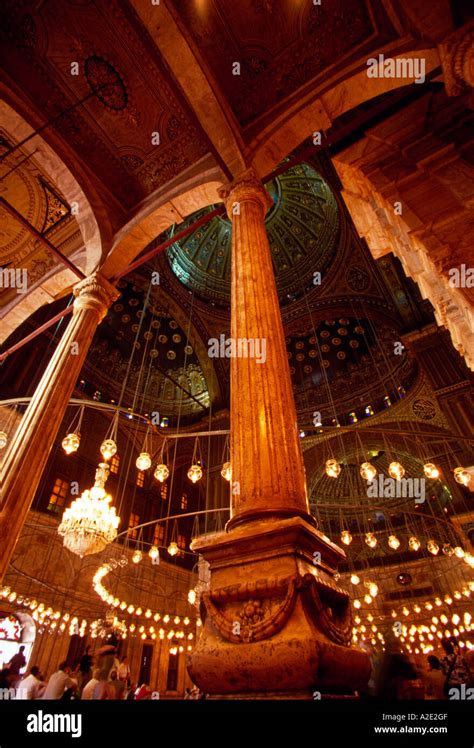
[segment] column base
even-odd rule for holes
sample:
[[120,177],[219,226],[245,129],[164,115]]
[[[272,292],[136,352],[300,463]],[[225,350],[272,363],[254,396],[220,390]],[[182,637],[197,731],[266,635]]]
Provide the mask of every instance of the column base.
[[270,698],[272,694],[281,694],[281,698],[313,698],[313,691],[330,694],[353,692],[366,684],[370,674],[370,662],[365,652],[351,648],[352,620],[348,595],[334,582],[335,565],[344,558],[344,552],[302,517],[286,519],[270,518],[235,527],[231,531],[194,541],[192,548],[204,555],[211,567],[211,589],[202,595],[203,632],[188,662],[189,675],[202,691],[216,698]]

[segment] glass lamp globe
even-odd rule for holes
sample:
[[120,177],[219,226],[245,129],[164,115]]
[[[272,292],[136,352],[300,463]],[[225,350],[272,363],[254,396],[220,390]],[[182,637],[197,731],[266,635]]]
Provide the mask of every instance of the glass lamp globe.
[[222,467],[221,471],[221,475],[225,480],[230,481],[231,479],[231,463],[229,462],[225,462]]
[[400,541],[397,536],[392,534],[393,535],[390,535],[388,539],[388,543],[389,547],[395,550],[397,550],[398,549],[400,545]]
[[454,477],[456,481],[462,485],[467,486],[471,480],[471,476],[469,472],[462,467],[456,467],[454,470]]
[[192,589],[188,591],[188,602],[192,605],[194,605],[196,601],[196,593],[194,589]]
[[409,539],[408,544],[410,550],[415,551],[419,550],[421,543],[417,537],[412,535]]
[[139,550],[135,550],[132,556],[132,559],[133,563],[138,564],[142,559],[142,552]]
[[159,550],[157,546],[156,545],[152,545],[149,551],[149,557],[153,560],[157,560],[155,559],[159,558]]
[[[62,447],[66,454],[68,455],[78,450],[80,443],[80,433],[69,433],[62,441]],[[1,433],[0,435],[0,445],[1,443]]]
[[402,464],[396,461],[390,463],[388,468],[388,472],[391,477],[396,480],[400,480],[404,477],[405,473],[405,469]]
[[454,553],[456,557],[461,559],[464,558],[465,553],[462,547],[458,546],[457,545],[454,549]]
[[8,440],[8,436],[6,432],[4,431],[0,431],[0,449],[3,449],[6,445]]
[[372,464],[368,462],[363,462],[360,467],[360,474],[363,479],[367,481],[373,480],[376,475],[376,468]]
[[325,469],[326,473],[329,477],[336,478],[340,475],[341,471],[341,465],[334,459],[328,459],[326,462]]
[[423,468],[425,476],[430,479],[437,479],[439,476],[439,470],[434,463],[429,462],[424,464]]
[[106,439],[101,443],[100,451],[105,460],[107,461],[115,455],[117,451],[117,446],[114,440],[110,439]]
[[439,547],[437,543],[434,540],[430,539],[427,543],[427,550],[434,555],[437,555],[439,551]]
[[176,555],[179,549],[177,544],[175,541],[171,541],[169,545],[167,550],[169,554],[169,555],[173,556]]
[[377,540],[373,533],[369,532],[365,534],[365,541],[368,546],[372,548],[375,548],[377,544]]
[[150,467],[152,462],[150,454],[147,452],[142,452],[139,456],[136,461],[136,465],[137,469],[141,471],[147,471]]
[[168,478],[170,472],[168,467],[164,464],[158,464],[154,472],[154,476],[158,481],[163,482]]
[[378,593],[378,586],[376,583],[372,582],[368,584],[369,593],[372,597],[376,597],[376,596]]
[[444,543],[442,547],[442,551],[444,555],[451,556],[454,554],[454,550],[452,546],[448,543]]
[[351,534],[348,530],[343,530],[341,533],[341,542],[345,544],[346,545],[350,545],[353,539],[352,535]]
[[188,478],[194,483],[195,483],[201,479],[203,474],[201,466],[197,464],[193,464],[189,469],[187,473]]
[[352,584],[356,585],[360,583],[360,578],[356,574],[352,574],[350,580]]

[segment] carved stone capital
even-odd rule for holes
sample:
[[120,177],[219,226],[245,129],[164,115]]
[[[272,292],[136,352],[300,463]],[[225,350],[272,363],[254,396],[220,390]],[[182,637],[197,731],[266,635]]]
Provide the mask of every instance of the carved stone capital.
[[74,306],[74,310],[85,309],[93,309],[97,311],[100,319],[104,318],[112,302],[118,298],[120,294],[114,286],[103,276],[97,270],[74,286],[73,291],[75,297]]
[[460,95],[467,86],[474,87],[474,22],[470,22],[454,32],[439,47],[440,57],[444,73],[445,84],[446,90],[449,96],[455,96]]
[[233,181],[222,187],[218,192],[219,196],[223,199],[228,215],[231,220],[234,214],[233,206],[237,203],[241,203],[245,201],[257,201],[262,207],[265,214],[273,203],[271,198],[254,169],[250,168],[243,172]]

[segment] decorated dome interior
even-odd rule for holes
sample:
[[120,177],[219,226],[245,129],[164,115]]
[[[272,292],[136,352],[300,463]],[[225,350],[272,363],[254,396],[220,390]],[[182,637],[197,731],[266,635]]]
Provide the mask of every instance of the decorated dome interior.
[[[271,250],[278,291],[282,302],[295,299],[309,283],[313,284],[314,272],[324,273],[332,263],[337,248],[338,226],[338,211],[335,197],[324,179],[312,168],[305,163],[291,168],[265,185],[274,202],[266,217],[266,229]],[[171,245],[166,252],[173,272],[187,288],[196,292],[200,297],[225,306],[230,306],[231,248],[231,226],[228,217],[222,216],[213,219],[193,232],[186,238]],[[215,208],[210,206],[190,216],[179,226],[181,230]]]
[[124,403],[131,406],[137,388],[144,400],[144,408],[150,411],[155,410],[167,416],[176,413],[181,406],[181,414],[201,413],[208,404],[209,398],[205,377],[193,347],[187,340],[186,334],[160,299],[159,291],[151,293],[147,303],[147,295],[141,287],[122,280],[118,285],[121,295],[111,308],[107,316],[100,326],[92,344],[86,362],[86,374],[99,393],[98,399],[118,401],[122,382],[126,380]]

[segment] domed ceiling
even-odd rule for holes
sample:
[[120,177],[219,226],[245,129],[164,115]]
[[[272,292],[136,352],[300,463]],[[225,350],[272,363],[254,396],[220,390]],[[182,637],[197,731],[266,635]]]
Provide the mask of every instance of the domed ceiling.
[[337,418],[341,426],[353,422],[350,411],[359,419],[385,409],[405,394],[412,385],[416,376],[416,365],[403,351],[397,356],[395,344],[399,341],[400,333],[393,327],[378,321],[376,330],[373,322],[365,318],[345,317],[333,317],[320,322],[315,329],[305,329],[286,338],[287,352],[297,408],[301,411],[306,409],[309,403],[317,402],[325,424],[331,423],[334,416],[334,403],[337,403]]
[[[271,250],[278,291],[282,302],[299,295],[308,283],[312,283],[315,270],[323,274],[333,261],[337,247],[338,221],[337,205],[333,193],[322,177],[312,168],[305,163],[290,169],[265,185],[273,200],[273,204],[266,216],[266,228]],[[224,306],[230,306],[231,252],[231,224],[227,216],[213,219],[193,232],[185,239],[170,246],[167,253],[172,270],[187,288],[194,291],[201,297]],[[180,231],[216,207],[209,206],[187,218],[180,226]]]
[[145,411],[157,411],[166,417],[179,412],[183,415],[202,414],[210,402],[205,377],[193,347],[187,342],[186,335],[178,323],[159,301],[159,295],[151,297],[145,311],[144,307],[146,294],[142,288],[129,282],[122,281],[118,284],[121,294],[98,329],[88,353],[83,374],[87,378],[86,385],[90,382],[100,393],[100,399],[118,401],[123,381],[127,380],[124,402],[127,406],[132,405],[137,387],[139,394],[138,401]]

